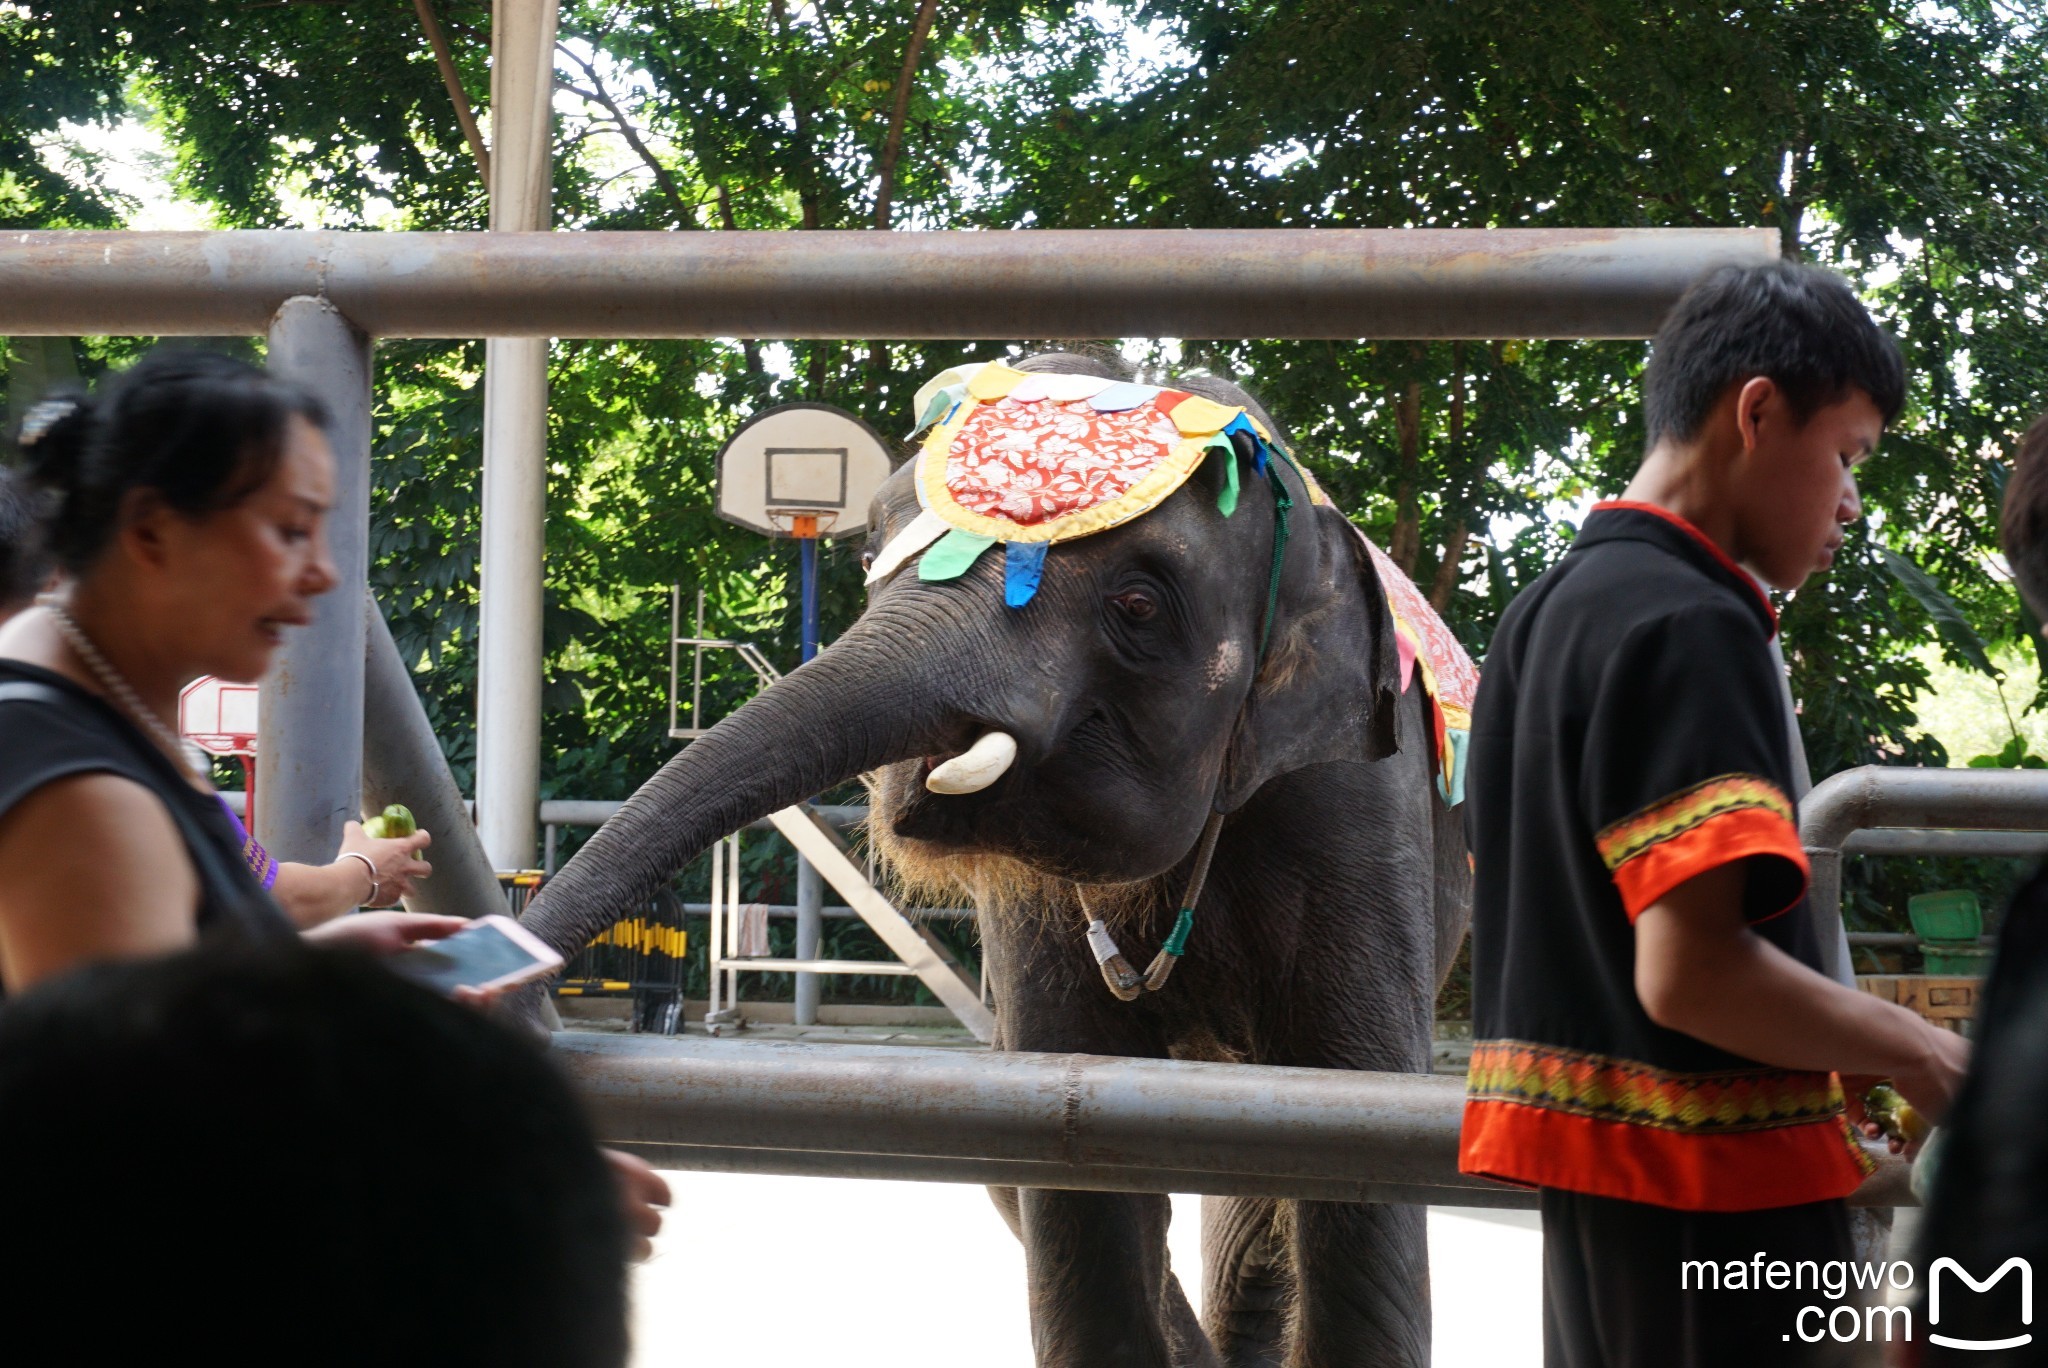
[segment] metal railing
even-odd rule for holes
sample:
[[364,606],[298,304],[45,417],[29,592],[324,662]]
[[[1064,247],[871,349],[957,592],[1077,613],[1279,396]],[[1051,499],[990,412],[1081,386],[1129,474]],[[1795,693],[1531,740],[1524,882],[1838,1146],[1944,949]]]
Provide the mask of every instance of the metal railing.
[[[585,1035],[557,1033],[554,1052],[589,1104],[600,1138],[673,1168],[982,1183],[1121,1191],[1281,1196],[1324,1200],[1533,1207],[1535,1193],[1464,1176],[1456,1170],[1464,1081],[1436,1076],[1080,1055],[969,1052],[903,1047]],[[1880,1167],[1851,1201],[1870,1206],[1911,1205],[1904,1161],[1876,1153]]]

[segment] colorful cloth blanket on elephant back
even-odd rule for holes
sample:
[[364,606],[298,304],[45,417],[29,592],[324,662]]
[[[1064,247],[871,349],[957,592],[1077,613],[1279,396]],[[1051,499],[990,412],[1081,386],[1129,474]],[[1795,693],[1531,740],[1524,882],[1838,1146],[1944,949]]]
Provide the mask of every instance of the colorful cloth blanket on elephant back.
[[1425,596],[1395,562],[1361,531],[1359,535],[1371,553],[1395,619],[1404,694],[1418,676],[1430,701],[1439,771],[1438,793],[1449,806],[1462,803],[1470,728],[1470,712],[1480,676],[1476,665]]

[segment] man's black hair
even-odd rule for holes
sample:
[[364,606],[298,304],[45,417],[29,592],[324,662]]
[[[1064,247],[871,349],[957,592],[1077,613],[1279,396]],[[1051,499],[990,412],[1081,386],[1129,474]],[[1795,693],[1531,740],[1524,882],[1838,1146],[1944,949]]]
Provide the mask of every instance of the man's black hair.
[[444,1001],[358,956],[288,947],[261,950],[208,947],[162,960],[94,968],[52,981],[7,1003],[0,1017],[0,1225],[14,1249],[3,1287],[16,1332],[31,1322],[66,1335],[66,1360],[133,1364],[190,1359],[229,1364],[621,1368],[627,1357],[626,1229],[612,1177],[567,1086],[534,1047],[473,1011]]
[[30,601],[49,578],[54,566],[45,550],[44,515],[45,500],[16,473],[0,465],[0,618]]
[[1858,389],[1868,395],[1889,426],[1905,403],[1905,372],[1895,341],[1874,322],[1844,280],[1832,273],[1788,260],[1755,266],[1718,268],[1692,286],[1671,310],[1656,335],[1644,379],[1646,451],[1666,438],[1687,442],[1700,434],[1713,408],[1730,387],[1760,376],[1772,380],[1783,392],[1800,422]]

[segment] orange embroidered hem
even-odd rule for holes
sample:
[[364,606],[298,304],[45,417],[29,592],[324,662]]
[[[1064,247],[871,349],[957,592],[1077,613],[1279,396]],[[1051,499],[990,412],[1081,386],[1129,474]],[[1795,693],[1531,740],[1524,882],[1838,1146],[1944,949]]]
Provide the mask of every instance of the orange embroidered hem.
[[1768,1129],[1712,1134],[1684,1133],[1592,1118],[1514,1102],[1474,1099],[1465,1105],[1458,1166],[1461,1173],[1525,1186],[1548,1187],[1687,1211],[1752,1211],[1847,1197],[1875,1167],[1840,1115]]

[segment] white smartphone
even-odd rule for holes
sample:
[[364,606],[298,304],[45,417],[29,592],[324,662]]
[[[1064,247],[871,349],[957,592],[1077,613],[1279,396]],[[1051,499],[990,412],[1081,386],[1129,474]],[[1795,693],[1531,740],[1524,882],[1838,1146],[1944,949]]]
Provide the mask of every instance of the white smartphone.
[[503,915],[487,915],[454,935],[415,946],[388,959],[385,963],[402,976],[449,996],[462,986],[488,990],[512,986],[547,975],[563,966],[562,958],[513,919]]

